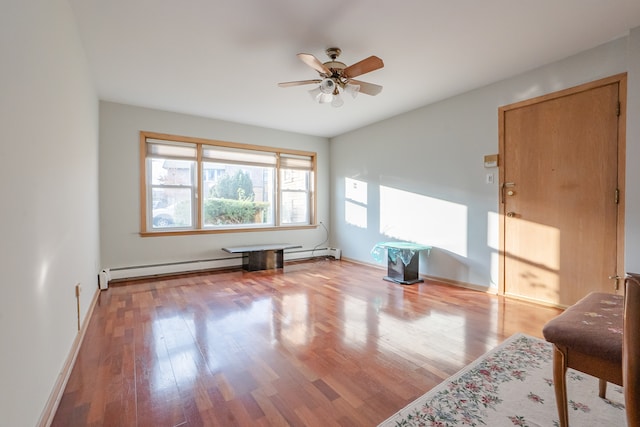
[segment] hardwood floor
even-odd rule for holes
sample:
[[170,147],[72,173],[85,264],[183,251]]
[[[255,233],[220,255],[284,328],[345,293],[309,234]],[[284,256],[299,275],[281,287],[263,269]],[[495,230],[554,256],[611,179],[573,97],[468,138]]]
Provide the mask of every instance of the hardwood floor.
[[516,332],[541,337],[541,327],[560,310],[433,282],[404,286],[381,280],[386,271],[345,261],[320,260],[287,264],[282,271],[253,272],[229,271],[132,282],[123,286],[113,286],[101,293],[76,362],[52,426],[374,426]]

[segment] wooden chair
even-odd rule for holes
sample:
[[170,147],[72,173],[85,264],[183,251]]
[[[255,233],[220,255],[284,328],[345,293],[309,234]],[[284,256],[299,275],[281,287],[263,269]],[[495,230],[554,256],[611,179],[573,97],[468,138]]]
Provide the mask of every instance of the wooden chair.
[[623,338],[623,378],[625,398],[625,406],[626,410],[628,427],[640,427],[640,274],[629,273],[625,281],[624,333]]
[[624,300],[622,296],[604,293],[590,293],[544,326],[543,333],[545,339],[554,344],[553,363],[553,376],[560,426],[568,427],[567,391],[566,386],[566,370],[571,368],[599,378],[599,397],[605,398],[607,382],[623,385],[622,363],[623,321],[623,308]]

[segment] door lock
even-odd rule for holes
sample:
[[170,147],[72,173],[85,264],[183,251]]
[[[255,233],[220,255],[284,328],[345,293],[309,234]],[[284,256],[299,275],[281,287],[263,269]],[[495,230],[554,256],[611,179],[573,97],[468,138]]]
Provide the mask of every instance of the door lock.
[[509,212],[508,213],[507,211],[506,216],[512,218],[516,216],[516,213],[511,211]]
[[[501,186],[501,194],[500,192],[501,198],[501,203],[505,203],[505,189],[508,187],[515,187],[516,184],[513,182],[503,182]],[[509,190],[508,195],[511,196],[515,193],[511,190]]]

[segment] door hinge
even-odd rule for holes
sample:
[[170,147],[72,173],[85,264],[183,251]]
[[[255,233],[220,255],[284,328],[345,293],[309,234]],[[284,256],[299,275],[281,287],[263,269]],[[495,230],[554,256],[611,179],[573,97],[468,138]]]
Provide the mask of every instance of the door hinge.
[[614,275],[609,276],[607,277],[611,280],[614,280],[614,290],[619,290],[619,280],[624,279],[624,278],[616,274]]
[[617,189],[615,191],[615,204],[619,204],[620,195],[620,191],[621,190]]
[[616,116],[618,116],[619,117],[621,113],[621,104],[622,103],[618,102],[616,108]]

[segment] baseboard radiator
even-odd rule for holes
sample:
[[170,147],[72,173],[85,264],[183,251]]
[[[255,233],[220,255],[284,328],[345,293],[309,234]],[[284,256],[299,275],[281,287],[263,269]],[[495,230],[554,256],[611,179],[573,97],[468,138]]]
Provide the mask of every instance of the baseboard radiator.
[[[110,281],[171,274],[194,272],[204,270],[208,270],[230,268],[242,268],[242,255],[237,256],[198,260],[193,260],[134,266],[105,268],[98,274],[98,282],[101,290],[107,289]],[[325,248],[303,249],[287,251],[284,254],[285,261],[300,260],[323,257],[332,257],[336,259],[341,259],[341,250],[336,248]]]

